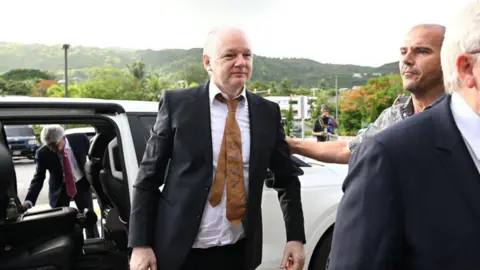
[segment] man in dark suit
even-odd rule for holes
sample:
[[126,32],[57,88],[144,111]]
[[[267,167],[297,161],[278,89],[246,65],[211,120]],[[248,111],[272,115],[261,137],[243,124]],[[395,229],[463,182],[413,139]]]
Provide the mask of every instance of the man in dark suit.
[[480,73],[478,53],[480,53],[480,27],[478,18],[480,14],[480,1],[473,2],[447,27],[441,53],[441,60],[446,90],[452,93],[434,107],[393,126],[370,139],[365,140],[352,155],[349,173],[343,186],[344,195],[338,209],[331,252],[330,270],[359,269],[378,270],[399,269],[405,270],[414,269],[480,269],[480,263]]
[[[52,208],[59,207],[69,206],[72,197],[75,201],[79,212],[83,213],[84,209],[88,209],[94,213],[92,196],[89,182],[86,180],[84,168],[86,161],[89,145],[88,137],[84,134],[75,134],[65,135],[62,127],[57,125],[48,125],[43,127],[40,137],[44,145],[37,150],[36,155],[36,170],[25,199],[24,208],[28,209],[34,206],[43,186],[47,169],[49,172],[49,203]],[[86,229],[86,238],[94,238],[99,236],[98,230],[96,226]]]
[[[192,269],[249,269],[255,269],[262,261],[262,213],[261,209],[262,193],[267,167],[272,170],[276,178],[275,183],[284,217],[287,235],[287,241],[283,261],[279,263],[283,269],[289,264],[289,269],[302,269],[304,262],[303,246],[305,242],[304,221],[300,195],[300,184],[292,163],[281,120],[279,105],[246,91],[245,85],[251,76],[253,55],[248,41],[244,33],[237,29],[215,29],[208,35],[203,57],[204,66],[212,77],[207,84],[197,87],[164,92],[160,103],[156,122],[152,130],[133,190],[130,224],[129,246],[133,248],[130,266],[132,270],[158,269],[167,270]],[[163,184],[163,191],[158,190]]]

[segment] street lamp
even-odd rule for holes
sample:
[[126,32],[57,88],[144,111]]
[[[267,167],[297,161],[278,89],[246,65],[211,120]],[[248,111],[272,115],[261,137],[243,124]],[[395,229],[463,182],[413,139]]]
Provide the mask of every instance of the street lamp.
[[[337,121],[337,125],[339,120],[338,118],[339,102],[339,97],[338,80],[338,76],[335,76],[335,85],[336,101],[336,110],[335,121]],[[338,131],[338,127],[337,130],[337,134],[339,134]]]
[[70,47],[70,45],[68,44],[63,44],[62,48],[64,49],[64,67],[65,85],[64,83],[65,89],[65,97],[68,97],[68,51]]

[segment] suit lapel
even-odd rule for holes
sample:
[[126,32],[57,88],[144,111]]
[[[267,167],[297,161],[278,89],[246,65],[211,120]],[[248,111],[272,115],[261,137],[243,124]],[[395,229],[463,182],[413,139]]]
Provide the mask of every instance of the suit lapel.
[[480,180],[476,166],[473,161],[459,130],[456,125],[450,108],[451,96],[447,96],[441,103],[437,105],[439,111],[433,115],[435,130],[435,140],[437,155],[442,162],[443,166],[447,172],[450,179],[455,182],[455,186],[459,188],[463,198],[467,201],[473,212],[480,216],[480,202],[479,198],[480,190]]
[[211,121],[210,112],[209,85],[210,81],[205,84],[200,86],[194,95],[194,105],[190,107],[195,110],[192,115],[195,115],[195,122],[197,122],[199,128],[196,129],[195,132],[198,142],[202,149],[204,153],[207,164],[213,164],[212,141]]
[[[262,115],[259,111],[260,107],[258,105],[258,98],[253,94],[247,91],[246,94],[248,102],[249,113],[250,129],[250,150],[249,173],[249,183],[255,175],[253,175],[255,171],[255,165],[259,163],[257,159],[258,157],[255,150],[260,148],[261,140],[261,136],[257,136],[261,128],[262,119]],[[250,187],[253,185],[249,185]]]

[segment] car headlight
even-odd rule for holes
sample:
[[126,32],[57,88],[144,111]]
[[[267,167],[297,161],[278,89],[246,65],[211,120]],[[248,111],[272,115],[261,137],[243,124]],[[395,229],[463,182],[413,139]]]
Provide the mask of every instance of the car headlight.
[[38,142],[35,140],[29,140],[28,143],[30,145],[38,145]]

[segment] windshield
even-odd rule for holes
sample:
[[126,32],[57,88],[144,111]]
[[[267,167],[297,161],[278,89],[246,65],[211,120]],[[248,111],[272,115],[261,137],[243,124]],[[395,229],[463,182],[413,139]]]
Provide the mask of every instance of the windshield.
[[29,137],[34,136],[34,133],[32,128],[26,127],[6,127],[5,130],[7,137]]

